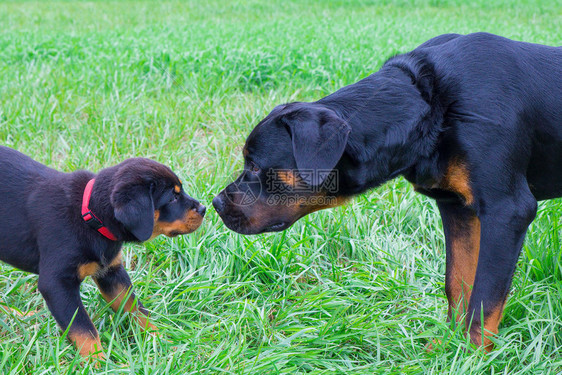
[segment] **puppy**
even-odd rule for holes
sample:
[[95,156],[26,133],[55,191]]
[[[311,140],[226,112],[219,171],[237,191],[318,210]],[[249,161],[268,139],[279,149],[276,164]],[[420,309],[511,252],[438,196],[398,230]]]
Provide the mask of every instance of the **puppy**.
[[364,192],[400,175],[412,183],[417,191],[436,200],[442,217],[446,241],[446,292],[449,303],[448,317],[465,323],[473,343],[492,349],[490,337],[496,334],[526,231],[536,214],[537,201],[562,196],[562,48],[514,41],[485,32],[467,35],[449,34],[433,38],[412,51],[389,59],[378,72],[315,102],[279,105],[248,136],[244,150],[244,172],[212,201],[227,227],[240,233],[247,234],[284,230],[300,218],[316,210],[336,206],[353,196]]
[[64,173],[49,168],[12,149],[0,145],[0,260],[22,270],[39,274],[38,288],[54,318],[63,331],[68,328],[68,337],[76,345],[83,356],[93,354],[98,358],[104,357],[99,336],[80,299],[80,284],[88,275],[93,278],[102,294],[116,312],[123,303],[126,312],[136,312],[136,318],[143,328],[155,328],[148,320],[148,312],[135,298],[129,276],[123,267],[121,250],[123,242],[142,242],[161,234],[171,237],[192,232],[200,226],[205,213],[205,207],[184,192],[181,180],[167,167],[150,159],[132,158],[112,167],[101,170],[97,175],[87,171]]

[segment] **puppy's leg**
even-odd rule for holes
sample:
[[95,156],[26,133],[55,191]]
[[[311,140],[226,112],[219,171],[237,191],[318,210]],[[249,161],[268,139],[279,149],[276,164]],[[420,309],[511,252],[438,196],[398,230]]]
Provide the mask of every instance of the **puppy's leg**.
[[456,322],[462,321],[463,315],[467,310],[472,291],[478,261],[480,242],[480,222],[474,212],[460,203],[438,202],[437,203],[441,214],[446,242],[446,294],[449,302],[448,313],[448,321],[455,318]]
[[[498,333],[498,328],[526,231],[536,214],[537,202],[531,193],[524,177],[520,177],[519,181],[515,180],[512,187],[512,192],[498,196],[481,197],[485,208],[480,216],[481,230],[481,238],[478,265],[466,318],[466,324],[470,329],[471,341],[478,345],[483,345],[488,352],[493,346],[489,337]],[[496,194],[497,190],[488,189]]]
[[135,302],[135,296],[132,290],[132,284],[129,277],[122,264],[110,266],[108,271],[99,276],[94,276],[94,279],[103,297],[111,306],[114,311],[118,311],[121,305],[124,304],[124,311],[133,313],[136,320],[140,325],[143,330],[151,330],[155,331],[158,329],[148,321],[149,313],[137,299]]
[[[39,277],[38,288],[46,302],[49,309],[62,330],[68,329],[68,339],[75,344],[79,350],[81,356],[86,356],[91,355],[95,358],[101,359],[105,358],[99,336],[82,303],[79,292],[80,282],[78,278],[69,277],[67,272],[51,269],[44,267],[40,273]],[[71,323],[73,324],[68,328]]]

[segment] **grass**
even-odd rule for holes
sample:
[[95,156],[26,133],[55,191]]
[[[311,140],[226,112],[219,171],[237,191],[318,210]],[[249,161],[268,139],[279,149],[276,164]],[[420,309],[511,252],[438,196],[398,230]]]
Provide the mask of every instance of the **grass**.
[[[314,100],[377,70],[388,56],[409,50],[438,33],[486,31],[525,41],[554,45],[562,45],[562,5],[555,0],[489,1],[434,0],[326,1],[210,1],[178,2],[132,1],[25,1],[0,3],[0,143],[17,149],[50,166],[66,171],[83,168],[95,171],[132,156],[147,156],[169,165],[182,177],[189,193],[208,205],[241,167],[241,146],[250,129],[277,104],[295,100]],[[102,365],[102,374],[280,373],[421,374],[446,373],[562,374],[562,200],[544,202],[526,240],[495,349],[490,355],[464,350],[468,343],[461,329],[446,324],[446,299],[444,293],[444,238],[435,203],[416,193],[400,178],[357,198],[345,207],[312,214],[281,234],[242,236],[227,230],[212,209],[198,232],[175,240],[160,237],[142,245],[126,245],[125,262],[141,299],[152,312],[165,337],[157,339],[142,334],[126,314],[113,314],[90,280],[82,284],[83,299],[101,336],[109,361]],[[90,373],[93,369],[81,360],[58,329],[37,290],[37,277],[0,265],[0,299],[21,312],[38,311],[29,317],[0,313],[0,374]],[[443,343],[430,353],[424,347],[435,338]]]

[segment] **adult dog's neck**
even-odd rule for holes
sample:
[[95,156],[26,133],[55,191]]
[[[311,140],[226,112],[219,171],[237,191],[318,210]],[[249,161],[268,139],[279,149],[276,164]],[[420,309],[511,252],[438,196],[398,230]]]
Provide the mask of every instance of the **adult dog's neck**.
[[344,155],[336,167],[339,174],[340,193],[346,195],[354,195],[375,187],[399,175],[405,175],[411,182],[418,183],[434,178],[439,174],[437,145],[442,131],[443,112],[437,98],[433,96],[433,73],[425,66],[417,65],[410,59],[399,56],[386,63],[380,71],[354,84],[347,86],[320,100],[317,103],[333,110],[350,125],[351,129]]

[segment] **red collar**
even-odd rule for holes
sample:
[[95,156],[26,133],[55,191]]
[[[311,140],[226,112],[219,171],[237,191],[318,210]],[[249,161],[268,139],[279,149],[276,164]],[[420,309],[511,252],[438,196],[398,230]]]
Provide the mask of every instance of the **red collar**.
[[91,211],[89,207],[89,203],[95,180],[96,179],[91,179],[87,184],[84,191],[81,212],[83,220],[92,228],[96,230],[100,233],[107,238],[111,240],[116,241],[117,239],[109,230],[107,227],[103,226],[103,224]]

